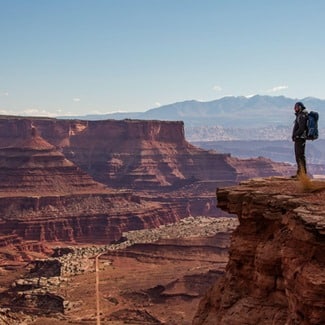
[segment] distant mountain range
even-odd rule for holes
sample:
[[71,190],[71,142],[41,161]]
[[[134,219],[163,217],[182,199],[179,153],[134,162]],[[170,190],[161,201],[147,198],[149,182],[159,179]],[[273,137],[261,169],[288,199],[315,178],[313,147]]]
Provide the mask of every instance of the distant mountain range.
[[320,129],[324,128],[325,124],[322,118],[325,114],[325,100],[309,97],[301,99],[294,99],[281,96],[263,96],[258,95],[250,97],[227,97],[207,102],[202,102],[193,100],[189,101],[179,102],[151,109],[145,112],[134,112],[116,113],[97,115],[73,116],[63,116],[57,118],[72,118],[92,120],[115,119],[173,120],[180,120],[184,121],[186,136],[189,141],[236,140],[241,139],[248,140],[255,139],[284,140],[290,138],[292,125],[295,117],[293,109],[295,102],[302,101],[308,110],[314,110],[319,112],[320,116],[319,125]]

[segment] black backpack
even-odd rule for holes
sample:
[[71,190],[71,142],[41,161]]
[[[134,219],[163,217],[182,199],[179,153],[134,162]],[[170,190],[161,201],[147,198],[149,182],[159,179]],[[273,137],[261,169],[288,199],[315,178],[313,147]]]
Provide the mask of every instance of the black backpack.
[[306,139],[309,140],[315,140],[317,139],[319,134],[318,131],[318,123],[319,115],[318,113],[314,111],[310,111],[308,114],[307,125],[307,135]]

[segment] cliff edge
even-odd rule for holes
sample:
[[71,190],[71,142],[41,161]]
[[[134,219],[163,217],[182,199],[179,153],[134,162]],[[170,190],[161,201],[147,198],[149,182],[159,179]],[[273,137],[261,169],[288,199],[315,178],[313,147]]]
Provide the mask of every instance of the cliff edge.
[[240,185],[217,190],[218,207],[230,213],[238,215],[239,225],[232,236],[229,260],[225,275],[216,282],[201,301],[192,325],[243,324],[325,324],[325,318],[325,197],[324,182],[309,181],[308,186],[297,180],[274,178],[254,179],[240,183]]

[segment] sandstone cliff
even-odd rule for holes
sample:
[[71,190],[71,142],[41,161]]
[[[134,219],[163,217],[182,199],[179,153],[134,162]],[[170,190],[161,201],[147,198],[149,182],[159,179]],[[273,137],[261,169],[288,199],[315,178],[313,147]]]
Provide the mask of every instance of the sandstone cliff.
[[35,248],[39,251],[46,251],[40,243],[59,241],[65,241],[79,243],[107,242],[118,239],[122,231],[154,227],[176,221],[187,216],[219,216],[223,214],[215,206],[214,187],[235,184],[238,180],[253,176],[266,175],[284,175],[291,172],[288,165],[274,163],[265,159],[242,161],[225,154],[200,149],[188,143],[184,137],[184,126],[182,122],[143,121],[133,120],[116,121],[112,120],[99,121],[60,120],[48,118],[1,117],[0,124],[0,246],[26,247]]
[[[201,149],[192,145],[185,140],[183,122],[167,121],[113,120],[95,121],[61,120],[46,118],[0,118],[0,147],[7,147],[20,140],[25,138],[31,124],[37,129],[41,137],[51,144],[60,149],[67,159],[73,162],[94,179],[109,186],[140,189],[175,188],[198,181],[214,181],[221,185],[235,184],[239,180],[253,176],[289,175],[292,171],[289,165],[275,163],[261,157],[256,164],[254,159],[249,161],[234,159],[229,155]],[[249,175],[245,174],[249,171]]]
[[161,224],[173,222],[188,214],[186,207],[176,204],[172,207],[166,204],[144,200],[129,191],[115,190],[95,181],[77,166],[66,158],[60,151],[37,134],[36,129],[32,127],[23,139],[19,137],[9,146],[0,148],[0,260],[21,257],[29,259],[25,251],[47,251],[41,244],[47,242],[100,243],[107,243],[120,238],[123,231],[151,227],[156,227]]
[[[227,266],[225,275],[208,291],[201,303],[192,324],[198,325],[237,324],[289,324],[325,324],[325,257],[324,253],[325,245],[325,200],[324,183],[316,187],[310,186],[303,188],[300,182],[288,179],[270,178],[268,179],[255,179],[242,183],[238,186],[219,189],[217,193],[219,207],[238,216],[240,224],[233,234],[230,251],[230,259]],[[319,191],[312,191],[315,187]]]

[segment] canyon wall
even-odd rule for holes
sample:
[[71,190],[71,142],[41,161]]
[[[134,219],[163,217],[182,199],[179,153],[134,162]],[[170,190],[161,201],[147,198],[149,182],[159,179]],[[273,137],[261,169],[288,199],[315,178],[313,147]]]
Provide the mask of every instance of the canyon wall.
[[52,242],[65,241],[79,243],[105,243],[118,239],[122,232],[128,230],[155,227],[190,216],[220,216],[225,214],[216,208],[214,192],[215,187],[230,185],[247,177],[263,175],[282,175],[290,173],[290,166],[283,164],[277,164],[263,158],[242,161],[225,154],[204,150],[191,145],[184,139],[184,122],[126,120],[122,121],[107,120],[99,121],[61,120],[46,118],[1,117],[0,122],[0,242],[3,247],[19,243],[25,247],[37,247],[38,251],[46,249],[31,243],[23,243],[22,240],[33,242]]
[[152,189],[173,188],[178,188],[196,181],[215,181],[224,184],[233,184],[246,177],[245,173],[250,169],[249,177],[256,176],[289,175],[292,171],[289,165],[274,162],[260,157],[257,165],[254,159],[248,162],[242,161],[250,167],[236,171],[242,165],[240,160],[231,157],[227,154],[220,154],[215,151],[207,151],[194,146],[186,141],[184,135],[184,124],[180,121],[167,121],[113,120],[95,121],[61,120],[46,118],[0,118],[0,147],[12,146],[16,142],[25,137],[31,127],[35,127],[40,136],[63,153],[65,157],[74,163],[95,180],[111,187],[123,187],[148,190]]
[[225,275],[206,293],[205,298],[201,300],[197,313],[193,321],[193,325],[243,324],[301,324],[325,324],[325,257],[324,253],[325,245],[325,225],[324,218],[325,186],[324,182],[309,181],[307,185],[295,180],[276,178],[269,178],[246,181],[237,186],[217,190],[218,206],[224,210],[237,215],[240,223],[232,236],[230,251],[230,256]]
[[17,131],[25,130],[22,135],[14,136],[10,146],[0,147],[0,260],[25,258],[29,260],[28,251],[46,252],[44,244],[50,242],[91,243],[100,243],[105,244],[119,239],[123,231],[146,228],[156,227],[162,224],[174,222],[190,213],[186,206],[177,203],[173,205],[145,199],[129,190],[117,190],[95,181],[75,164],[67,159],[59,149],[42,138],[35,127],[24,120],[19,121]]

